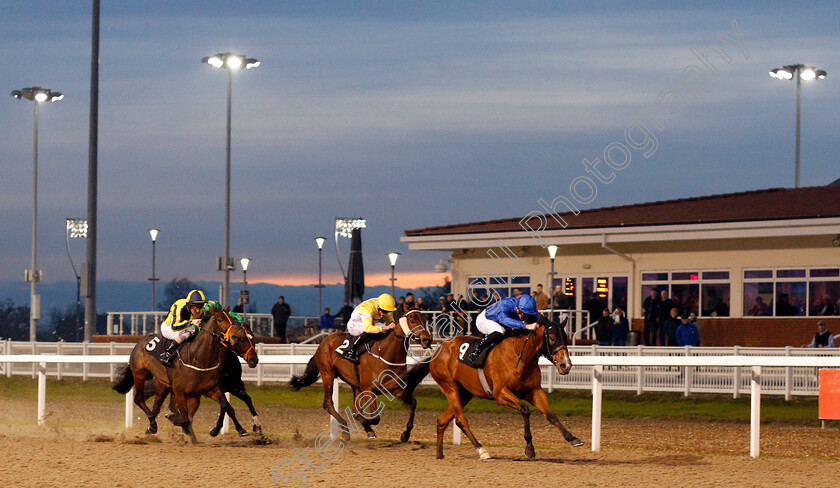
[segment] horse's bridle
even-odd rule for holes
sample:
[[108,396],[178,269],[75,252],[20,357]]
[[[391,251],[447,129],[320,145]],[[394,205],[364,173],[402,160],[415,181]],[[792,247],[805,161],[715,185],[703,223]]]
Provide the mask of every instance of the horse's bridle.
[[[556,366],[557,362],[553,355],[564,348],[568,352],[568,344],[562,344],[551,349],[549,347],[549,326],[542,325],[544,329],[543,336],[543,344],[540,351],[540,356],[544,357]],[[535,366],[521,359],[522,354],[525,349],[525,345],[518,355],[517,363],[515,367],[518,367],[518,362],[521,361],[530,366]],[[526,338],[526,345],[530,338],[534,331],[531,331]]]
[[244,330],[249,342],[249,347],[243,354],[236,353],[233,349],[231,343],[232,330],[238,325],[233,321],[227,312],[223,311],[225,317],[228,321],[228,326],[225,332],[219,336],[220,343],[229,350],[244,358],[251,350],[255,350],[255,346],[253,341],[253,337],[243,325],[239,325]]

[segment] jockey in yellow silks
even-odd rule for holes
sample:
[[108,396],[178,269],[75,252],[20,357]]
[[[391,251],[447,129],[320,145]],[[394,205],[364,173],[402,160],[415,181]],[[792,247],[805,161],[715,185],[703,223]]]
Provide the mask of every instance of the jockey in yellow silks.
[[390,294],[384,293],[378,297],[369,299],[358,305],[352,313],[347,325],[348,334],[357,338],[355,343],[347,346],[342,356],[354,363],[358,363],[358,352],[366,343],[378,338],[379,334],[383,333],[394,328],[395,324],[391,312],[396,311],[396,304],[394,299]]
[[177,300],[171,305],[169,314],[161,325],[161,335],[168,339],[175,341],[168,346],[167,350],[161,354],[160,360],[164,365],[169,366],[173,358],[173,354],[180,344],[192,337],[197,331],[204,316],[204,307],[206,300],[204,293],[200,290],[193,290],[188,293],[186,298]]

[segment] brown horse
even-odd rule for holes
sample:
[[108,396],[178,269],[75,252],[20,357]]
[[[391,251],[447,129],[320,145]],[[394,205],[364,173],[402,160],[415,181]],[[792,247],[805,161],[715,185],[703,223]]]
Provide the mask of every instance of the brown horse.
[[[191,341],[183,345],[178,352],[172,367],[168,368],[161,364],[158,357],[146,350],[153,336],[149,335],[140,340],[132,351],[128,365],[122,369],[113,389],[124,394],[135,388],[135,402],[146,414],[149,420],[148,434],[157,433],[156,417],[167,394],[171,391],[170,409],[174,412],[168,417],[175,425],[181,426],[185,434],[189,435],[192,442],[197,442],[192,426],[192,420],[199,406],[201,396],[205,395],[215,400],[238,426],[233,409],[227,401],[219,385],[222,365],[227,349],[245,358],[250,367],[256,367],[258,359],[251,337],[241,323],[235,323],[225,310],[215,309],[203,319],[199,331]],[[146,380],[152,377],[156,380],[156,393],[154,406],[150,410],[145,402],[144,387]],[[238,430],[241,436],[245,431],[239,425]]]
[[[344,341],[347,334],[343,332],[333,333],[322,342],[309,362],[303,375],[293,377],[290,383],[291,390],[296,391],[315,382],[321,376],[324,389],[323,407],[341,425],[344,440],[349,440],[349,431],[346,421],[336,409],[332,399],[334,379],[338,377],[351,386],[355,405],[355,399],[359,394],[369,392],[375,394],[396,394],[409,408],[409,415],[406,427],[400,438],[402,443],[408,441],[412,430],[416,406],[416,400],[411,392],[406,395],[398,385],[391,381],[391,387],[383,387],[384,379],[390,375],[392,380],[405,373],[409,342],[412,337],[416,338],[424,349],[431,348],[432,337],[427,327],[427,320],[419,310],[411,310],[406,307],[406,312],[400,320],[401,325],[386,333],[383,338],[374,342],[367,354],[362,354],[357,366],[334,352]],[[378,415],[373,418],[367,418],[354,409],[352,416],[360,422],[369,438],[377,437],[370,425],[377,425],[380,419]]]
[[541,376],[538,364],[540,357],[546,357],[556,368],[560,374],[568,374],[572,366],[567,345],[567,337],[563,326],[540,315],[537,329],[529,333],[517,333],[512,337],[504,340],[490,351],[484,366],[484,371],[492,396],[482,386],[477,369],[467,366],[459,361],[459,354],[465,354],[467,347],[462,347],[470,337],[460,336],[441,345],[440,350],[429,363],[420,363],[403,376],[407,383],[407,390],[412,390],[429,371],[450,404],[437,420],[437,459],[443,459],[443,437],[446,429],[453,418],[472,443],[482,459],[489,459],[490,455],[473,434],[463,411],[464,407],[474,396],[486,399],[494,399],[498,404],[511,407],[519,412],[524,420],[525,454],[529,459],[535,456],[530,426],[530,408],[519,400],[525,399],[534,406],[554,425],[562,432],[564,439],[576,447],[583,445],[582,441],[570,433],[551,410],[546,393],[541,386]]

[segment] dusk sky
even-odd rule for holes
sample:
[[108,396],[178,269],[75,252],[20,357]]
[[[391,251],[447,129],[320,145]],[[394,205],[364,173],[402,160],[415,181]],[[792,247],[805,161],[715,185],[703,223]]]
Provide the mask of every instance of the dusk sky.
[[[317,282],[316,236],[325,235],[324,282],[341,281],[333,242],[334,217],[365,217],[363,244],[368,285],[387,283],[390,270],[386,252],[402,252],[397,268],[399,286],[429,286],[441,281],[432,268],[445,253],[409,252],[400,239],[406,229],[521,216],[539,208],[536,201],[569,194],[570,182],[587,172],[581,160],[600,158],[609,143],[625,140],[625,129],[637,120],[658,120],[656,151],[645,158],[639,150],[609,184],[599,183],[591,208],[794,185],[795,82],[771,79],[768,70],[800,62],[829,72],[826,80],[802,82],[802,186],[824,185],[840,177],[837,134],[840,129],[840,12],[836,3],[744,2],[634,2],[632,7],[597,3],[449,1],[388,2],[290,1],[101,1],[98,278],[144,282],[151,274],[150,226],[158,228],[157,273],[161,279],[222,280],[215,258],[224,254],[225,73],[201,63],[202,57],[229,50],[260,59],[261,67],[233,74],[231,255],[252,257],[248,281],[296,285]],[[37,85],[64,93],[65,100],[40,107],[39,138],[38,264],[48,282],[74,280],[65,248],[65,217],[86,217],[90,70],[91,1],[3,1],[0,5],[0,86],[6,93],[0,101],[0,206],[0,281],[22,281],[31,259],[33,102],[12,99],[10,91]],[[84,242],[70,242],[76,266],[84,259]],[[695,55],[705,51],[716,73]],[[349,239],[339,243],[346,266]],[[679,81],[695,83],[694,93]],[[713,46],[730,59],[709,51]]]

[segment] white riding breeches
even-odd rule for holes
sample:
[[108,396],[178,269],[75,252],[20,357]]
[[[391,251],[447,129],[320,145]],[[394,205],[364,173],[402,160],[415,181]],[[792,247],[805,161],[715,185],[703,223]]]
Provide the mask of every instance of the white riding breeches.
[[488,335],[493,332],[498,332],[505,333],[506,329],[498,323],[487,318],[484,310],[476,317],[476,328],[481,332],[486,335]]
[[173,331],[170,325],[163,323],[161,326],[161,335],[168,339],[178,341],[176,342],[181,343],[190,338],[196,331],[194,326],[189,326],[186,328],[179,331]]

